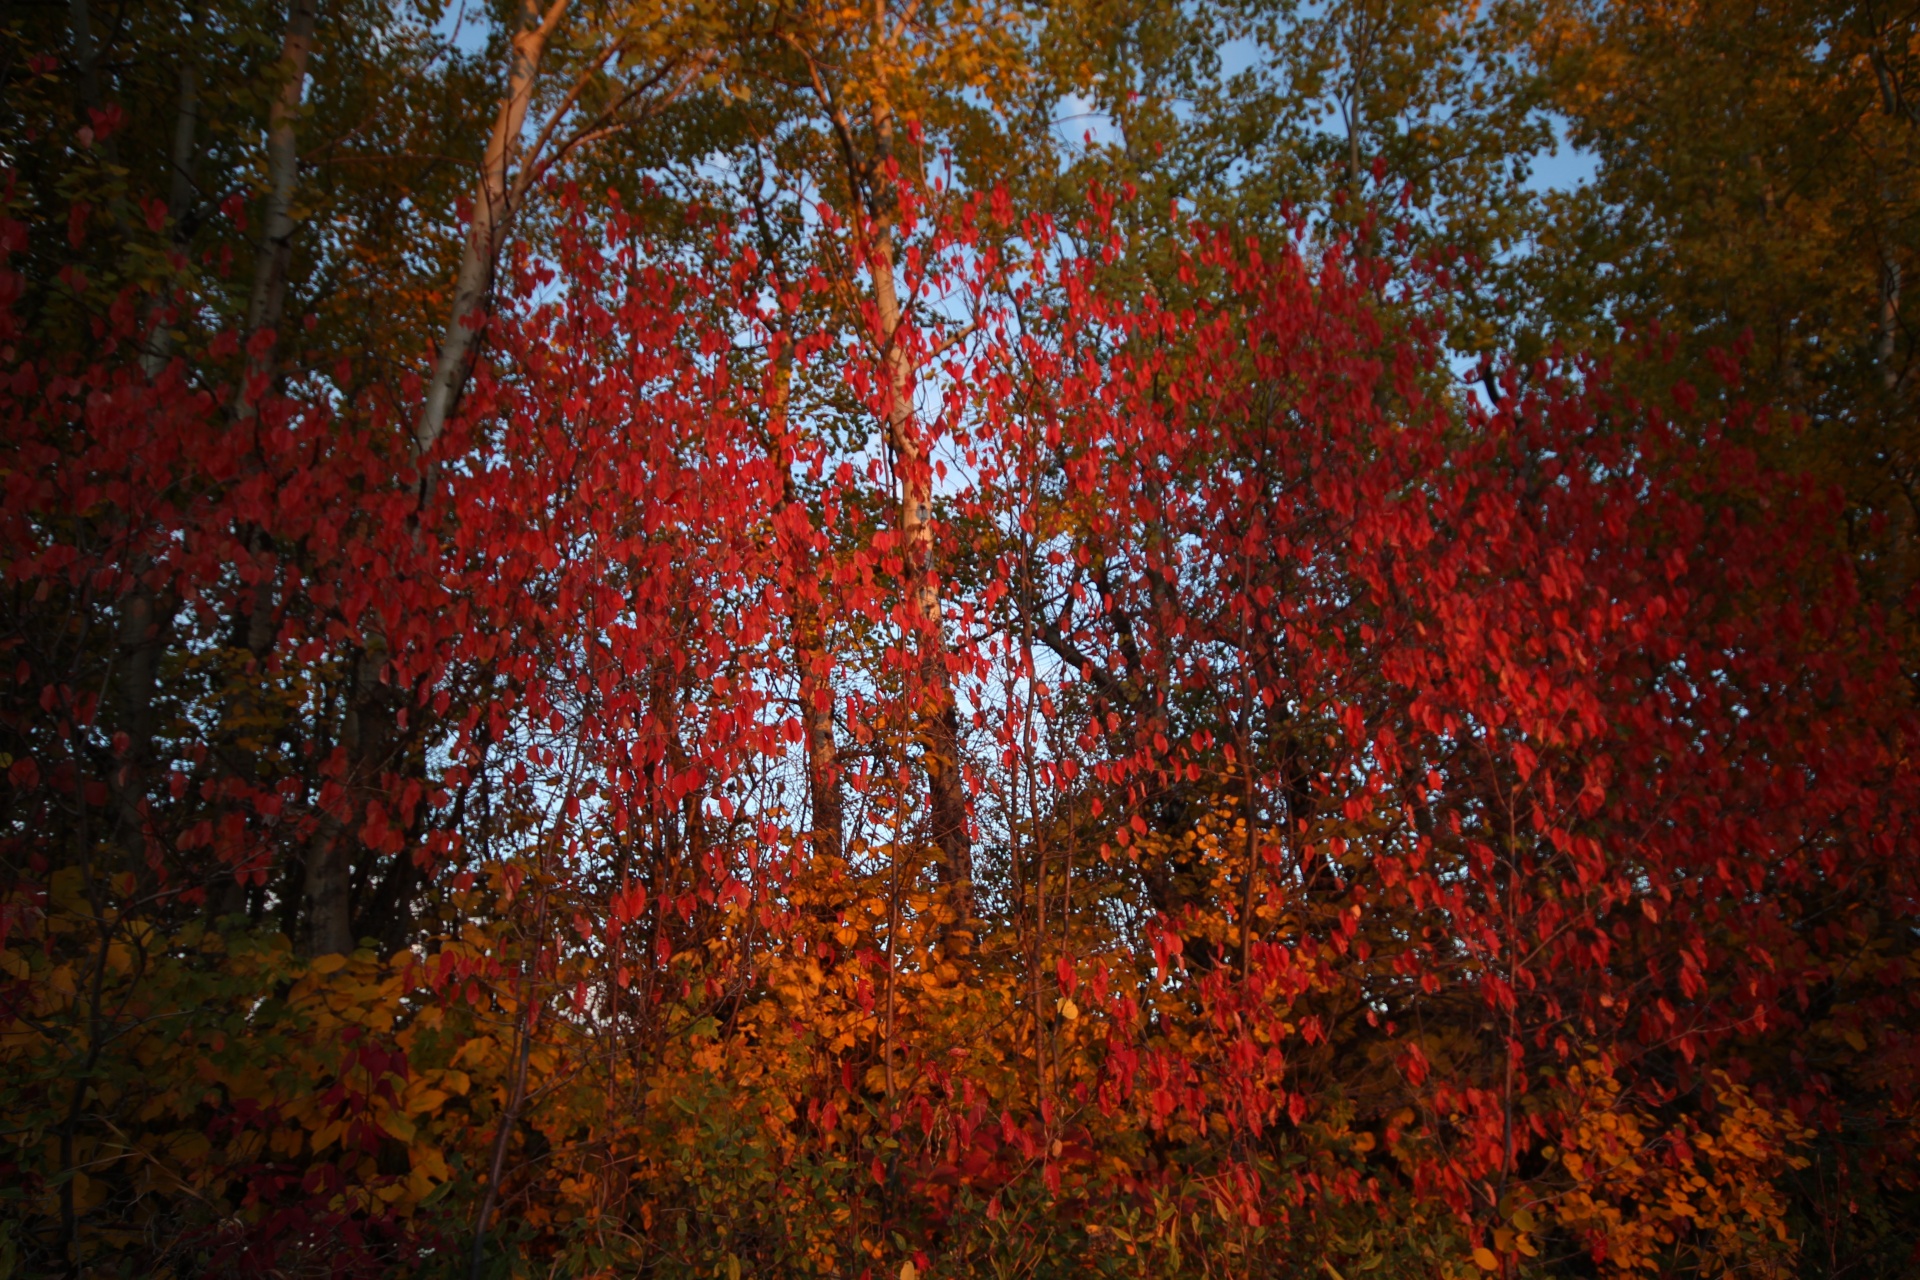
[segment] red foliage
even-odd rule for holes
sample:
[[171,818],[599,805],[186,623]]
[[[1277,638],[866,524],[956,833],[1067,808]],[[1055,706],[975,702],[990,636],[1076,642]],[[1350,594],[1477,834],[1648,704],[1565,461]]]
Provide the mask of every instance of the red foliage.
[[[901,331],[935,415],[912,426],[942,502],[947,619],[925,618],[884,510],[898,480],[786,416],[794,367],[848,397],[818,412],[889,413],[883,357],[806,331],[802,304],[828,285],[781,279],[719,229],[707,275],[664,266],[624,214],[574,206],[551,263],[521,262],[490,360],[431,458],[410,456],[403,394],[325,395],[297,381],[235,413],[231,334],[149,378],[130,356],[141,325],[131,296],[111,306],[88,353],[50,348],[2,312],[5,499],[0,551],[10,592],[6,930],[50,910],[45,885],[74,855],[43,833],[73,831],[88,882],[130,872],[143,913],[170,928],[221,901],[293,924],[321,900],[314,869],[337,851],[354,878],[354,925],[407,955],[404,1018],[495,1013],[506,1064],[465,1173],[483,1239],[516,1125],[552,1091],[526,1084],[532,1044],[568,1025],[605,1050],[605,1113],[571,1095],[548,1126],[650,1169],[671,1158],[614,1100],[647,1069],[779,1092],[768,1122],[853,1179],[840,1187],[941,1260],[1028,1195],[1065,1223],[1207,1202],[1282,1258],[1353,1205],[1426,1215],[1491,1257],[1532,1256],[1537,1217],[1593,1258],[1632,1268],[1730,1224],[1782,1221],[1778,1206],[1701,1208],[1695,1226],[1647,1225],[1700,1151],[1743,1150],[1682,1190],[1701,1206],[1733,1178],[1789,1176],[1791,1152],[1844,1135],[1856,1175],[1897,1180],[1913,1162],[1913,716],[1892,624],[1859,599],[1834,500],[1767,462],[1768,433],[1789,429],[1727,387],[1647,405],[1580,360],[1500,373],[1497,403],[1455,388],[1441,344],[1445,272],[1401,278],[1350,242],[1259,244],[1198,232],[1182,258],[1180,302],[1137,291],[1111,223],[1078,258],[1037,223],[1004,245],[977,211],[922,241],[906,283],[931,308],[951,290],[985,306],[968,345]],[[910,771],[926,644],[939,644],[991,749],[967,760],[979,841],[1003,859],[973,949],[916,881],[927,865]],[[870,813],[858,848],[822,853],[776,784],[805,751],[794,690],[824,683],[850,742],[836,768]],[[251,1247],[348,1221],[370,1241],[411,1231],[397,1211],[340,1209],[357,1162],[261,1178]],[[1634,1126],[1636,1173],[1586,1174],[1597,1113]],[[406,1050],[358,1045],[337,1071],[407,1084]],[[676,1054],[708,1033],[762,1066]],[[831,612],[824,656],[802,651],[803,611]],[[224,1128],[270,1130],[275,1118],[212,1103]],[[138,667],[156,633],[173,666]]]

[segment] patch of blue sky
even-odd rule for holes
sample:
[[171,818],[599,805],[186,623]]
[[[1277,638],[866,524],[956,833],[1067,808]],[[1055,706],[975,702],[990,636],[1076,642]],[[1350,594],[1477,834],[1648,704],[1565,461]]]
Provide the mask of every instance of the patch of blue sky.
[[449,0],[441,8],[432,25],[433,34],[455,52],[467,56],[474,56],[484,52],[493,33],[492,17],[487,8],[475,0]]

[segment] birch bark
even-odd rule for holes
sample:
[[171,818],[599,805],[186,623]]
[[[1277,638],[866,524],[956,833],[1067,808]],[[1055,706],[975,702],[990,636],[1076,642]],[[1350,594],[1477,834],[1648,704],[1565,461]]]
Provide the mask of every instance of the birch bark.
[[470,227],[465,239],[450,314],[414,433],[415,456],[425,458],[442,434],[473,366],[480,329],[488,314],[497,262],[511,227],[520,192],[509,177],[532,101],[542,57],[566,10],[568,0],[556,0],[543,12],[534,0],[527,0],[524,11],[525,25],[512,38],[507,87],[482,161]]

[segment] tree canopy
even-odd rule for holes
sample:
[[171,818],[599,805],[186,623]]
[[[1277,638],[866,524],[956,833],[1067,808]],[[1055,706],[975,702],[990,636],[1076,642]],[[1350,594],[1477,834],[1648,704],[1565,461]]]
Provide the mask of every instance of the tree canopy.
[[[1373,1277],[1906,1276],[1920,1263],[1920,737],[1914,342],[1917,15],[1874,5],[1382,0],[958,0],[438,3],[72,0],[0,18],[0,1276]],[[1557,147],[1591,163],[1578,183],[1541,180]]]

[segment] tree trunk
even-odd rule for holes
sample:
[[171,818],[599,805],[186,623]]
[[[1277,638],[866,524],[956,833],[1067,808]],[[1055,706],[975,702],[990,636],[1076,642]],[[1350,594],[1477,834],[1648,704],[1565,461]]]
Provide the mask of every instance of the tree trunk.
[[838,767],[830,657],[826,651],[820,597],[820,577],[810,541],[811,519],[793,483],[789,406],[793,355],[783,336],[775,365],[768,444],[781,484],[777,522],[782,548],[805,750],[810,810],[810,841],[815,857],[823,866],[840,857],[844,846],[844,806]]
[[256,385],[270,380],[274,370],[274,343],[255,345],[259,335],[277,330],[283,318],[287,272],[296,225],[291,212],[298,173],[297,118],[303,98],[315,26],[315,0],[294,0],[284,37],[280,68],[286,79],[270,110],[267,150],[269,188],[263,222],[263,238],[258,249],[247,318],[247,368],[236,405],[236,415],[243,419],[255,412]]
[[[171,597],[157,603],[155,592],[138,581],[119,604],[118,665],[119,727],[127,736],[127,746],[115,762],[111,776],[117,840],[126,854],[126,868],[138,874],[146,862],[145,817],[152,767],[155,730],[154,703],[163,632],[169,627],[176,604]],[[136,573],[145,569],[145,557],[136,560]]]
[[[895,279],[893,227],[890,212],[877,217],[869,261],[888,384],[888,440],[901,486],[900,528],[910,600],[923,628],[917,643],[921,683],[919,715],[932,833],[939,857],[939,874],[963,933],[971,929],[973,867],[958,743],[958,721],[944,637],[942,599],[931,524],[932,470],[919,438],[913,402],[915,369],[901,331],[904,319]],[[882,104],[874,117],[883,161],[892,153],[891,112]]]
[[[192,173],[195,154],[199,100],[196,70],[190,62],[183,61],[179,69],[175,128],[170,157],[168,216],[171,240],[176,252],[184,250],[186,238],[186,217],[191,208],[194,192]],[[142,370],[150,379],[157,378],[166,366],[172,347],[171,331],[166,327],[170,318],[171,288],[163,288],[150,311],[146,347],[141,356]]]
[[341,738],[349,762],[344,785],[348,793],[343,812],[324,811],[306,860],[304,891],[307,905],[309,954],[317,956],[350,952],[356,942],[353,926],[353,860],[369,797],[382,794],[381,779],[394,746],[388,691],[380,677],[387,658],[384,644],[377,640],[356,656],[346,697]]
[[[89,6],[86,0],[69,0],[69,19],[74,61],[78,75],[78,90],[81,106],[86,109],[97,109],[103,104],[95,45],[91,29]],[[82,125],[89,123],[83,118]]]
[[543,15],[533,0],[527,0],[524,11],[528,25],[512,37],[507,89],[484,155],[472,216],[455,285],[452,306],[415,432],[415,454],[424,459],[442,434],[471,370],[480,330],[490,307],[495,268],[516,211],[509,173],[531,103],[542,55],[566,8],[567,0],[555,0]]
[[350,873],[345,826],[333,813],[323,813],[309,847],[305,870],[304,892],[308,907],[307,954],[313,957],[349,953],[352,949]]

